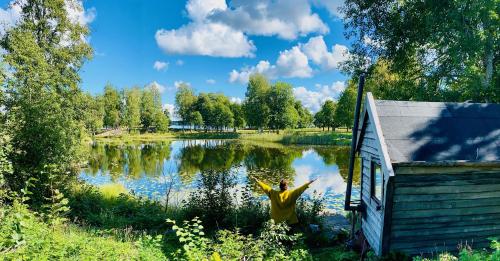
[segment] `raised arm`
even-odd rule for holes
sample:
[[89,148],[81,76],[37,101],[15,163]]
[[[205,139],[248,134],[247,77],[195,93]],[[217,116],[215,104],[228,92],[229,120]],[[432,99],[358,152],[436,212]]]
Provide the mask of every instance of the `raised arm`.
[[272,187],[257,179],[258,178],[253,178],[257,183],[262,190],[268,195],[269,195],[272,189]]
[[294,200],[298,199],[301,195],[309,186],[309,185],[313,183],[316,179],[314,179],[297,188],[292,191],[292,195],[291,195],[293,200]]

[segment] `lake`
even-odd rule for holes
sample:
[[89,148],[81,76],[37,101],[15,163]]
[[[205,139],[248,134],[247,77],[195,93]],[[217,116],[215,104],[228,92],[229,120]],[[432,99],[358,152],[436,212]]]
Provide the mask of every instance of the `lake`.
[[[247,187],[256,195],[265,197],[253,181],[249,181],[248,176],[252,175],[276,186],[282,178],[289,180],[291,187],[299,186],[311,179],[318,178],[304,194],[308,198],[316,193],[325,198],[326,210],[335,212],[343,210],[349,159],[349,147],[341,146],[294,146],[271,143],[252,143],[227,140],[169,140],[154,143],[110,144],[96,143],[90,148],[87,167],[82,169],[79,177],[87,183],[99,186],[118,183],[134,194],[156,200],[166,201],[170,204],[179,204],[192,191],[204,186],[212,186],[214,190],[223,185],[227,187],[229,183],[231,192],[238,193]],[[359,178],[359,161],[355,173],[355,185],[353,189],[353,199],[359,198],[359,189],[357,185]],[[224,181],[208,182],[206,178],[215,172],[227,176]],[[228,184],[215,184],[218,182],[225,182]]]

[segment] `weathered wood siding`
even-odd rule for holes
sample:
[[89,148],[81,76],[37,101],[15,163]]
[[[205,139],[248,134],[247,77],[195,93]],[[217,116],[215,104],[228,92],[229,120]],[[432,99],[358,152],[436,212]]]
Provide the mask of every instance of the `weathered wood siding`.
[[474,248],[488,247],[489,242],[488,237],[500,237],[500,167],[472,167],[395,167],[393,208],[390,238],[390,251],[403,251],[410,254],[433,253],[439,253],[443,251],[457,251],[457,244],[470,244]]
[[369,119],[367,119],[366,128],[360,149],[360,153],[362,160],[361,197],[362,203],[365,209],[365,211],[362,216],[362,228],[367,241],[376,253],[381,253],[382,249],[382,235],[383,213],[382,209],[377,210],[377,203],[373,200],[371,198],[370,184],[371,162],[373,160],[380,164],[379,147],[376,134],[372,124]]

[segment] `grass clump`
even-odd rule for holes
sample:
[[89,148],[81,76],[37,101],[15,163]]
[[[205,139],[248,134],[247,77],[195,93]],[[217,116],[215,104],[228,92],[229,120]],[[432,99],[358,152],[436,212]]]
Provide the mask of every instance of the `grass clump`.
[[137,241],[126,241],[118,239],[111,235],[94,230],[77,226],[72,224],[65,223],[57,225],[50,225],[41,218],[36,212],[30,211],[26,205],[15,200],[10,206],[2,206],[0,210],[0,259],[5,260],[167,260],[164,254],[160,249],[150,245],[137,243],[141,241],[140,237]]

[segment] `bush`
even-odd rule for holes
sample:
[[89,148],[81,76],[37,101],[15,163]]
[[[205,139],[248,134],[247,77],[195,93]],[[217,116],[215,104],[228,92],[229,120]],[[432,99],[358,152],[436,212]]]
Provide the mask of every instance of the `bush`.
[[42,220],[35,212],[30,211],[24,203],[14,200],[12,206],[1,206],[0,211],[0,259],[5,260],[126,260],[166,260],[165,256],[158,245],[139,243],[145,240],[141,240],[136,243],[131,241],[125,242],[119,241],[108,235],[91,230],[86,230],[76,226],[67,224],[61,225],[49,225]]
[[120,229],[129,228],[135,230],[141,230],[158,231],[166,229],[165,219],[176,215],[176,213],[167,211],[160,203],[128,194],[122,193],[118,195],[114,195],[108,189],[105,194],[93,186],[87,185],[79,184],[74,186],[68,196],[70,206],[71,210],[69,215],[71,219],[92,227],[108,229]]
[[178,226],[174,220],[167,220],[172,226],[182,247],[172,254],[172,258],[183,260],[312,260],[312,257],[307,250],[303,248],[300,235],[288,235],[289,227],[284,224],[275,224],[272,220],[266,223],[260,235],[257,237],[250,235],[242,235],[238,231],[234,232],[227,230],[222,230],[217,233],[215,239],[212,240],[206,237],[203,228],[202,223],[197,217],[192,220],[184,222],[183,226]]

